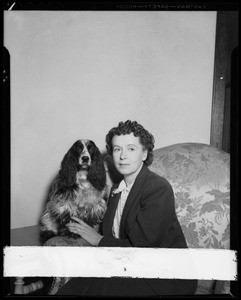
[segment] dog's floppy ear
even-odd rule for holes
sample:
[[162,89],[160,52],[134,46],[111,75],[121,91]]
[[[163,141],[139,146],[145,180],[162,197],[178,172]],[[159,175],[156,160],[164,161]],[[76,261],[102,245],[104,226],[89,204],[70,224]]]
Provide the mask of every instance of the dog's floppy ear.
[[89,170],[87,178],[91,183],[97,190],[102,191],[106,186],[106,173],[104,165],[103,158],[98,147],[97,147],[93,141],[90,141],[91,151],[91,156],[92,164],[90,170]]
[[77,188],[76,180],[76,176],[78,163],[78,152],[76,148],[76,142],[68,151],[65,155],[61,163],[61,167],[59,173],[58,184],[58,188],[61,192],[65,192],[69,189],[72,189]]

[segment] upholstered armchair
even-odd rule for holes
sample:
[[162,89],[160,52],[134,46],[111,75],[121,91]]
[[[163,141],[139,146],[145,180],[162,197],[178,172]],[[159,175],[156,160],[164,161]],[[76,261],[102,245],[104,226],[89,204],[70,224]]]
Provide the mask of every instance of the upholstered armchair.
[[[154,160],[152,164],[149,168],[154,172],[167,179],[172,185],[175,195],[176,212],[181,225],[189,248],[205,248],[226,249],[230,249],[230,154],[206,144],[194,143],[180,143],[161,148],[154,150]],[[229,282],[212,280],[199,280],[196,294],[230,294]],[[109,156],[106,156],[106,161],[109,166],[109,171],[113,181],[118,180],[118,175],[114,169]],[[111,179],[109,182],[109,189],[111,184]]]
[[[206,144],[194,143],[181,143],[154,150],[154,160],[150,168],[154,172],[167,179],[171,184],[175,193],[176,207],[176,212],[187,242],[189,248],[203,248],[226,249],[230,249],[230,154]],[[199,280],[196,294],[229,294],[230,291],[229,282],[210,280]]]

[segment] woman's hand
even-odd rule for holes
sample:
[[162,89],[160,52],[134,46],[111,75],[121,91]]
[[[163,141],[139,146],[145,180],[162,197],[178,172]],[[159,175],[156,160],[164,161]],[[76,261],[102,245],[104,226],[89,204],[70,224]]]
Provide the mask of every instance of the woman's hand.
[[74,222],[66,224],[70,232],[80,235],[80,236],[94,246],[98,246],[99,243],[103,236],[98,233],[95,229],[85,223],[85,222],[78,218],[74,217],[71,218],[76,222]]

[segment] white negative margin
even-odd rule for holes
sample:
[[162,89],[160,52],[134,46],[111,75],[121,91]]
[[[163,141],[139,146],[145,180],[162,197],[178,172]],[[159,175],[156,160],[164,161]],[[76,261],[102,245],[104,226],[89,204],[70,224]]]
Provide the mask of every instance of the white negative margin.
[[143,278],[172,278],[185,279],[228,280],[233,281],[237,280],[237,252],[233,250],[217,249],[189,249],[155,248],[142,248],[76,247],[18,247],[13,246],[4,248],[4,277],[30,277],[43,276],[50,277],[54,276],[73,277],[111,277],[115,276],[120,277]]

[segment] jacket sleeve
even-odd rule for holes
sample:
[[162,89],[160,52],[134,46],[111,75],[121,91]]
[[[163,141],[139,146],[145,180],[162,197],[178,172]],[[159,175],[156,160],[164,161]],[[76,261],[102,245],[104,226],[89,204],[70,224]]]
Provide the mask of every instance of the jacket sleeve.
[[168,231],[175,216],[174,194],[171,185],[165,180],[155,177],[155,178],[147,182],[140,193],[139,205],[137,205],[134,213],[131,218],[133,222],[126,221],[125,227],[127,235],[127,239],[119,239],[104,236],[99,243],[99,246],[106,247],[159,247]]

